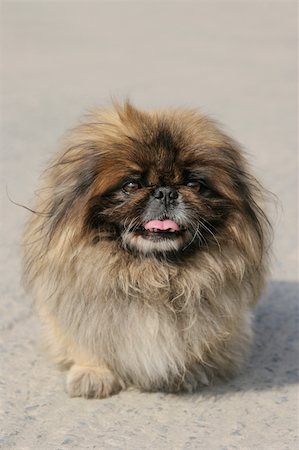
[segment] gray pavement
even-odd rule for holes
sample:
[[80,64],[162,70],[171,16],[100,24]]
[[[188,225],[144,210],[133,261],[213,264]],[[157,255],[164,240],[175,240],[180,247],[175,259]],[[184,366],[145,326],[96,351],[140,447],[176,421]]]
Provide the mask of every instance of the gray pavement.
[[[1,380],[1,449],[113,449],[292,450],[298,447],[297,433],[298,429],[298,332],[296,317],[298,299],[297,232],[296,101],[296,2],[291,2],[76,2],[2,2],[1,15],[1,226],[1,329],[0,334]],[[6,190],[16,202],[29,204],[37,184],[38,175],[53,152],[57,149],[61,136],[88,108],[109,103],[111,94],[120,98],[128,96],[140,107],[189,106],[202,109],[224,124],[227,131],[244,145],[255,171],[267,188],[278,196],[278,206],[269,208],[275,229],[274,256],[268,289],[256,310],[256,342],[245,372],[227,384],[189,396],[166,395],[161,393],[147,394],[132,390],[105,400],[69,399],[64,391],[64,376],[52,367],[38,346],[38,324],[32,309],[30,296],[24,293],[20,280],[20,236],[28,214],[8,201]]]

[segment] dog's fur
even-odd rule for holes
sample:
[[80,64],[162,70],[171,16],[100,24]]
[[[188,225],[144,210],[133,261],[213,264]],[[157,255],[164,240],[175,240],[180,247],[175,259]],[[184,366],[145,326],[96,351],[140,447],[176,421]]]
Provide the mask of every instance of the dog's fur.
[[[252,338],[250,310],[257,300],[263,287],[267,265],[268,222],[259,205],[263,190],[251,175],[238,144],[227,136],[208,118],[194,111],[182,110],[142,112],[127,103],[108,110],[96,111],[70,133],[63,149],[45,172],[35,211],[25,233],[25,280],[33,293],[44,328],[47,346],[57,364],[68,369],[67,390],[71,396],[106,397],[132,384],[144,390],[191,391],[219,377],[229,377],[241,368]],[[133,233],[141,223],[155,186],[176,186],[182,200],[177,212],[177,221],[191,226],[181,238],[153,243]],[[122,182],[137,172],[148,178],[142,188],[132,194],[123,194]],[[200,173],[201,184],[199,192],[187,186],[184,177],[191,171]]]

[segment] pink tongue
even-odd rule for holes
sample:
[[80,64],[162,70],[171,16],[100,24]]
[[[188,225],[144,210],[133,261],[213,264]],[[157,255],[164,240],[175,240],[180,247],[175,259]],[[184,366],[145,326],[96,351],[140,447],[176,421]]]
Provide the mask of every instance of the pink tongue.
[[179,228],[178,224],[171,220],[162,220],[164,221],[157,220],[154,220],[147,222],[144,226],[145,229],[156,229],[164,231],[164,230],[168,230],[170,229],[175,231],[179,231],[180,228]]

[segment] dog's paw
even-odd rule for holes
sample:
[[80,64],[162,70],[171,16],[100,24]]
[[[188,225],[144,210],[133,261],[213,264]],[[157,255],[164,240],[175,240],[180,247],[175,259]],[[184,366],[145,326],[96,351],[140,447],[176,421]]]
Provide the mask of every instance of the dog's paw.
[[124,387],[121,382],[108,368],[102,367],[93,367],[73,365],[68,372],[66,383],[66,387],[68,394],[72,397],[97,398],[105,398],[117,393]]

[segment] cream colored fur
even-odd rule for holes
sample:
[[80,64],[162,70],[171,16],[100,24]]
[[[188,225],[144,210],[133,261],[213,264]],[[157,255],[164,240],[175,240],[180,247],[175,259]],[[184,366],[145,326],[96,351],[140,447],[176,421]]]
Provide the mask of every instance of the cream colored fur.
[[[45,325],[45,335],[50,353],[58,365],[97,366],[109,368],[121,382],[112,383],[98,373],[99,383],[109,384],[96,395],[105,396],[117,390],[116,386],[135,384],[145,390],[165,388],[176,391],[186,381],[186,389],[192,390],[199,384],[207,384],[215,376],[229,376],[241,367],[251,341],[250,310],[254,295],[246,281],[246,268],[243,259],[228,248],[214,254],[204,253],[196,265],[179,268],[166,262],[162,263],[154,259],[150,261],[134,257],[124,263],[118,253],[101,251],[101,247],[87,248],[83,246],[74,248],[67,236],[61,235],[55,247],[46,252],[39,262],[39,273],[35,279],[33,288],[38,308]],[[71,395],[80,395],[77,370],[69,373],[67,386]],[[89,396],[85,379],[82,383],[82,395]],[[89,389],[94,392],[94,386]]]

